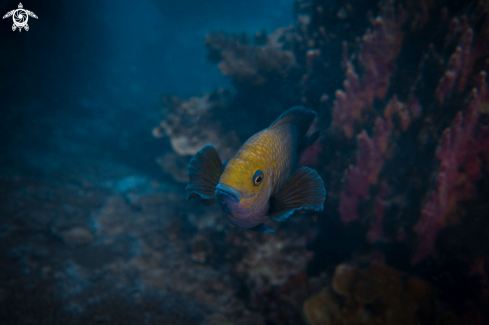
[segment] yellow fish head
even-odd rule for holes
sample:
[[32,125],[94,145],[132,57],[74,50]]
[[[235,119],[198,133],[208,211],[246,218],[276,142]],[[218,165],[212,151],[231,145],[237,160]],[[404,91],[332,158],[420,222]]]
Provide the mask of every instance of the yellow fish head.
[[232,159],[227,165],[216,188],[215,194],[216,200],[228,215],[232,223],[240,227],[247,228],[251,228],[263,222],[269,207],[269,200],[271,189],[271,178],[267,176],[267,169],[258,162],[252,160]]

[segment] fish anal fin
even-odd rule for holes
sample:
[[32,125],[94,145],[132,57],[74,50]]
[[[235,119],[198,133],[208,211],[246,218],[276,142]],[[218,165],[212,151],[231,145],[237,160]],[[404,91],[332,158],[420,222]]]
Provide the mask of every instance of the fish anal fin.
[[268,213],[268,217],[273,220],[275,221],[282,222],[286,221],[296,210],[297,209],[277,209],[275,204],[270,209]]
[[265,232],[273,233],[275,232],[274,229],[269,227],[263,223],[260,224],[252,228],[248,229],[249,230],[261,233],[267,233]]
[[307,167],[301,167],[295,172],[276,196],[271,199],[270,209],[267,215],[272,219],[276,221],[284,221],[296,211],[301,210],[312,210],[319,211],[323,210],[323,206],[326,196],[326,192],[323,181],[316,171]]
[[215,189],[218,183],[223,170],[221,161],[217,152],[213,146],[208,145],[203,148],[194,155],[190,161],[188,168],[187,176],[190,178],[186,190],[188,195],[187,200],[198,198],[205,205],[210,205],[215,203],[214,197]]
[[194,198],[200,199],[198,200],[205,206],[209,206],[215,204],[215,199],[206,199],[202,198],[202,196],[197,194],[193,192],[188,195],[187,200],[190,200]]
[[215,199],[199,199],[199,201],[200,201],[202,205],[206,206],[210,206],[216,203]]

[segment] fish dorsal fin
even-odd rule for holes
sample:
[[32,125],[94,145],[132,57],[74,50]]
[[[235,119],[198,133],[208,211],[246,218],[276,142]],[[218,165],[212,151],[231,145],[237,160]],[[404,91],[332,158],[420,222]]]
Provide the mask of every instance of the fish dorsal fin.
[[278,221],[284,221],[297,210],[314,210],[319,211],[323,210],[323,205],[325,200],[326,192],[323,181],[316,171],[307,167],[301,167],[291,177],[280,191],[271,201],[271,205],[270,210],[267,215],[272,219]]
[[308,130],[312,124],[317,115],[315,111],[308,110],[302,106],[295,106],[282,113],[270,126],[270,128],[286,124],[292,124],[297,128],[298,132],[298,138],[301,139],[305,136]]
[[195,154],[190,161],[188,167],[187,176],[190,178],[186,190],[188,195],[187,200],[194,198],[199,198],[204,205],[209,205],[215,203],[214,195],[216,187],[223,171],[223,168],[221,160],[215,148],[211,145],[207,145]]

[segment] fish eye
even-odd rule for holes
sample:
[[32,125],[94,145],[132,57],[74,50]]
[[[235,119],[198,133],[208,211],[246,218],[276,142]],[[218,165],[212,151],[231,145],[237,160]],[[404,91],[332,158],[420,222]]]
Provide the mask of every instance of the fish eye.
[[253,178],[253,182],[255,186],[256,186],[260,185],[263,180],[264,176],[263,172],[261,170],[257,170],[254,175]]

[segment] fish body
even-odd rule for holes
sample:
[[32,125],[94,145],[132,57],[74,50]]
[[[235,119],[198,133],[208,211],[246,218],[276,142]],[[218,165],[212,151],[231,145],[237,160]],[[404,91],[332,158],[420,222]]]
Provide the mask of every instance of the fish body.
[[309,111],[302,107],[293,107],[285,112],[267,128],[249,138],[232,158],[223,166],[217,153],[213,146],[206,146],[193,157],[189,165],[189,183],[186,189],[189,195],[187,199],[198,198],[205,204],[217,201],[232,223],[240,227],[262,232],[274,231],[263,223],[270,218],[279,221],[287,219],[294,211],[303,209],[316,210],[322,210],[326,192],[321,177],[312,169],[304,167],[297,170],[297,163],[301,152],[318,138],[319,133],[315,132],[310,137],[306,137],[306,133],[316,116],[315,112]]
[[[240,227],[251,228],[267,220],[266,214],[270,206],[270,197],[276,195],[291,175],[292,167],[297,164],[297,131],[289,123],[275,127],[268,128],[254,135],[239,149],[237,153],[228,163],[218,183],[222,186],[218,186],[215,193],[219,203],[228,207],[231,212],[229,216],[231,222]],[[224,194],[226,188],[222,184],[238,189],[241,194],[241,201],[228,200]],[[257,170],[261,170],[264,175],[262,183],[257,187],[250,181]]]

